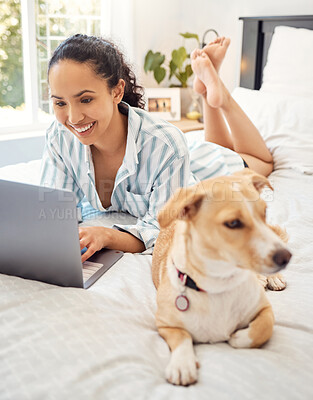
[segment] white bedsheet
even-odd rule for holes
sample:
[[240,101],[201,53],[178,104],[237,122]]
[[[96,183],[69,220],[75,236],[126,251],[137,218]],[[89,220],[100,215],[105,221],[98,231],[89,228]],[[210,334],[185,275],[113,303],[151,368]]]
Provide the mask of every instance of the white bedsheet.
[[[172,386],[165,381],[164,372],[170,356],[168,346],[158,334],[155,326],[156,294],[150,275],[151,255],[127,254],[88,290],[63,288],[0,274],[0,399],[22,400],[27,399],[165,399],[189,400],[200,399],[313,399],[313,271],[312,250],[313,228],[313,176],[308,176],[289,170],[279,170],[270,176],[275,189],[274,195],[269,197],[269,219],[271,223],[278,223],[286,228],[290,236],[290,247],[293,253],[293,258],[285,273],[288,283],[287,290],[278,293],[267,292],[275,311],[276,323],[273,337],[263,348],[238,350],[225,343],[210,345],[205,344],[194,346],[201,364],[198,383],[187,388]],[[0,169],[0,178],[17,177],[20,173],[25,174],[38,166],[38,162],[24,166]]]

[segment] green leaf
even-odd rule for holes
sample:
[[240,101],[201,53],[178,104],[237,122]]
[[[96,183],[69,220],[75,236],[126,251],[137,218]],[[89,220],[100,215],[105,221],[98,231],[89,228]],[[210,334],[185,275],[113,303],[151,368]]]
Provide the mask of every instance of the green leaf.
[[187,39],[192,38],[196,39],[199,43],[200,42],[199,37],[197,34],[187,32],[185,33],[180,33],[181,36]]
[[149,50],[145,57],[144,66],[144,70],[146,73],[151,70],[152,69],[150,69],[153,62],[154,56],[153,57],[153,53],[150,49],[150,52]]
[[165,55],[164,55],[159,52],[153,53],[150,49],[146,55],[144,65],[144,69],[146,73],[149,71],[153,71],[157,68],[160,67],[165,60]]
[[160,82],[164,79],[166,74],[166,70],[162,67],[158,67],[154,69],[154,77],[158,84],[160,84]]
[[182,72],[178,74],[179,76],[178,78],[181,83],[182,83],[182,84],[184,88],[184,84],[185,86],[188,78],[186,71],[185,71],[183,72]]
[[156,68],[160,67],[165,60],[165,55],[163,55],[159,52],[158,52],[154,54],[154,58],[153,62],[151,66],[151,70],[155,70]]
[[172,61],[174,60],[171,60],[169,65],[170,69],[170,73],[169,78],[170,80],[171,78],[174,74],[177,68],[177,65]]
[[176,78],[181,82],[182,87],[187,87],[187,82],[189,77],[192,76],[193,72],[190,64],[188,64],[185,69],[186,70],[175,73]]
[[188,78],[193,75],[193,71],[191,66],[192,65],[188,64],[185,69],[187,75],[187,79]]
[[186,47],[181,47],[177,50],[173,50],[172,53],[172,60],[175,65],[176,63],[176,65],[179,70],[182,66],[187,57],[187,52],[185,48]]

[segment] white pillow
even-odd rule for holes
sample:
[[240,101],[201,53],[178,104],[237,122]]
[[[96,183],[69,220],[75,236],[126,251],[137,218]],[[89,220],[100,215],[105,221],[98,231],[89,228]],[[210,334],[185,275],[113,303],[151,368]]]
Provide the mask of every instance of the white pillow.
[[294,169],[307,174],[313,174],[313,98],[288,95],[277,93],[269,93],[241,88],[236,88],[233,94],[234,98],[259,130],[273,156],[275,169],[289,168]]
[[282,93],[309,96],[313,96],[313,30],[299,28],[295,28],[283,26],[278,26],[275,29],[269,49],[267,61],[263,73],[263,81],[261,91],[276,93]]

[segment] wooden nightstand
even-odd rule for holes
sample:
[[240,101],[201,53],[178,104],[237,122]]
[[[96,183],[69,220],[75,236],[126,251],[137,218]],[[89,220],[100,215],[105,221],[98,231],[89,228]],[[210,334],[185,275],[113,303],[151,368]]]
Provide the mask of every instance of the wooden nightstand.
[[191,120],[183,117],[181,120],[177,121],[168,121],[180,129],[184,133],[195,130],[199,130],[204,129],[204,124],[195,120]]

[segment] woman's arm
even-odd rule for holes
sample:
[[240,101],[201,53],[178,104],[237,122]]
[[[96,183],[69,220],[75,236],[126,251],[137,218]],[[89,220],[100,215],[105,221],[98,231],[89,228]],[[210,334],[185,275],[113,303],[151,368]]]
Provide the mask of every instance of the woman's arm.
[[123,252],[139,253],[145,250],[145,246],[142,241],[131,234],[110,228],[102,227],[86,227],[82,228],[79,228],[79,235],[81,251],[85,247],[87,247],[87,251],[82,255],[82,262],[86,261],[90,257],[97,251],[98,251],[105,247],[111,249],[125,251]]

